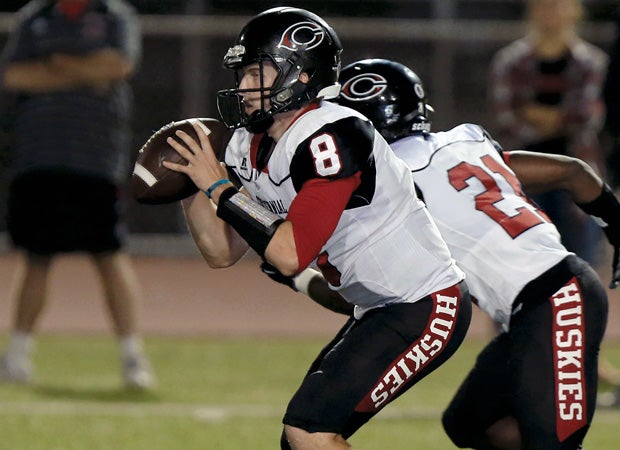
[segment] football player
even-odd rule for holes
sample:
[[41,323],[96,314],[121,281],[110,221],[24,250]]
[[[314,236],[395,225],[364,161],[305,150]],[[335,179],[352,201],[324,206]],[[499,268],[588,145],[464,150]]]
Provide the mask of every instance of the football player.
[[[182,202],[189,229],[203,257],[212,268],[227,267],[239,260],[250,247],[280,273],[291,277],[315,262],[333,289],[355,308],[352,318],[318,356],[286,409],[281,447],[285,449],[350,449],[346,439],[380,410],[446,361],[462,342],[470,321],[471,306],[462,271],[456,266],[438,230],[421,201],[416,200],[410,171],[368,121],[355,111],[323,100],[338,96],[341,44],[334,30],[321,17],[302,9],[283,7],[268,10],[250,19],[224,57],[224,67],[236,73],[236,87],[217,93],[221,119],[235,131],[224,155],[225,168],[218,163],[203,129],[196,127],[198,142],[182,131],[168,142],[190,165],[163,163],[169,168],[189,175],[202,192]],[[230,172],[244,191],[240,192],[229,179]]]
[[443,415],[443,424],[450,438],[460,448],[493,449],[578,449],[591,423],[596,404],[598,355],[607,320],[607,298],[605,290],[592,267],[562,246],[557,230],[544,213],[523,194],[552,189],[565,189],[583,210],[597,218],[614,249],[612,287],[617,286],[620,276],[618,264],[620,241],[620,204],[612,192],[586,163],[574,158],[518,151],[503,151],[484,129],[477,125],[462,124],[446,132],[430,132],[432,110],[427,103],[423,85],[418,76],[404,65],[389,60],[372,59],[356,62],[344,68],[340,77],[342,91],[338,102],[359,111],[369,118],[412,172],[417,190],[437,224],[459,266],[464,269],[474,302],[505,329],[480,354],[475,365]]

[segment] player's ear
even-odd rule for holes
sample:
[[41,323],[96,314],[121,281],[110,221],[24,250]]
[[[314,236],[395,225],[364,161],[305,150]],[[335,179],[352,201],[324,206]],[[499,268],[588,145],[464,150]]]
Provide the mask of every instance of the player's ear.
[[309,82],[310,78],[310,77],[307,72],[302,72],[299,77],[299,81],[304,84],[306,84]]

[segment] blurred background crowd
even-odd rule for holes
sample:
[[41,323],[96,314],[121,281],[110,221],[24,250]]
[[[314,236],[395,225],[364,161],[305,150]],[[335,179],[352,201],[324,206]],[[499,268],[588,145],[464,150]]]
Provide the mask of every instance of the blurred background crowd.
[[[249,17],[269,7],[286,4],[311,10],[328,19],[338,32],[344,46],[343,65],[365,57],[381,57],[397,60],[413,68],[425,82],[431,104],[441,112],[434,120],[434,130],[448,129],[459,123],[470,122],[481,124],[494,135],[500,131],[491,106],[489,72],[492,59],[497,51],[525,33],[526,0],[415,0],[355,1],[344,0],[306,1],[168,0],[129,0],[139,13],[143,39],[143,54],[137,71],[131,80],[135,98],[135,114],[132,122],[134,155],[152,132],[170,121],[192,116],[217,117],[214,91],[231,85],[230,75],[221,69],[222,56],[240,28]],[[585,15],[578,31],[583,38],[610,53],[617,34],[618,0],[584,0]],[[129,202],[129,228],[132,233],[186,233],[178,205],[145,206]],[[10,138],[10,99],[2,96],[3,127],[0,174],[0,234],[6,230],[6,191],[11,156],[6,143]],[[0,45],[4,45],[14,22],[14,12],[24,5],[24,1],[4,0],[0,6]]]

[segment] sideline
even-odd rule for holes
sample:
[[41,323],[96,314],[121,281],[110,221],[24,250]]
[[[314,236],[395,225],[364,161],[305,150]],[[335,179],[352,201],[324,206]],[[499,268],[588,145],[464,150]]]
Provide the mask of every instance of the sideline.
[[[108,402],[36,401],[21,401],[17,402],[0,402],[0,417],[12,415],[70,416],[74,415],[85,416],[162,417],[190,418],[199,421],[215,423],[238,419],[269,418],[280,419],[284,411],[284,406],[247,404],[199,405],[201,404],[168,403],[148,404],[132,402],[124,402],[112,403]],[[373,420],[440,420],[443,409],[426,407],[404,408],[393,405],[378,414]],[[599,423],[612,424],[620,422],[620,409],[606,409],[598,408],[595,415],[594,424]]]
[[[134,256],[199,256],[199,253],[191,237],[188,233],[135,233],[127,235],[127,249],[130,254]],[[10,240],[7,232],[0,232],[0,255],[10,252],[11,248]]]

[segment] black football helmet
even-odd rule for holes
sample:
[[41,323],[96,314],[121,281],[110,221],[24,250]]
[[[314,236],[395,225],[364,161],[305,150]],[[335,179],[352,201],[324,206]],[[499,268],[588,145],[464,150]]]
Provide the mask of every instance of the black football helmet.
[[389,143],[411,134],[421,132],[430,132],[433,108],[427,104],[425,90],[419,77],[410,69],[404,65],[390,60],[382,59],[366,59],[351,64],[343,68],[339,79],[342,87],[337,103],[356,110],[372,121],[375,127]]
[[[341,43],[335,32],[325,21],[315,14],[305,10],[291,7],[279,7],[264,11],[253,18],[241,31],[234,45],[225,54],[223,64],[224,68],[234,70],[236,75],[236,85],[234,89],[220,90],[217,99],[219,113],[224,123],[231,128],[245,127],[252,132],[263,132],[272,124],[274,114],[298,108],[316,98],[334,99],[339,93],[338,75],[340,70]],[[260,89],[239,89],[242,68],[254,63],[262,64],[267,60],[275,65],[278,75],[272,86],[263,86],[262,78]],[[248,116],[244,111],[242,93],[259,92],[261,96],[261,108]],[[309,81],[303,84],[299,79],[300,73],[306,73],[309,77]],[[264,108],[267,98],[269,102],[268,110]]]

